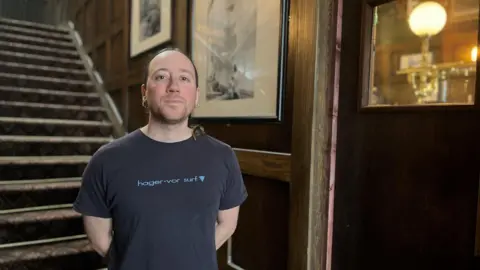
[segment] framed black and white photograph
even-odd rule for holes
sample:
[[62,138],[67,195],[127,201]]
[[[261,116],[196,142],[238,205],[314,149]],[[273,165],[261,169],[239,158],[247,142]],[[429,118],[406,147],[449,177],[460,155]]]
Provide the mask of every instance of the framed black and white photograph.
[[172,0],[131,0],[131,16],[130,39],[130,57],[134,57],[144,52],[154,48],[162,44],[171,40],[172,34]]
[[288,9],[287,0],[275,1],[245,0],[240,1],[232,0],[206,0],[204,1],[191,1],[191,12],[192,18],[190,48],[192,57],[198,69],[200,94],[199,105],[191,116],[195,119],[210,119],[231,121],[242,120],[281,121],[282,107],[285,84],[285,63],[287,51]]

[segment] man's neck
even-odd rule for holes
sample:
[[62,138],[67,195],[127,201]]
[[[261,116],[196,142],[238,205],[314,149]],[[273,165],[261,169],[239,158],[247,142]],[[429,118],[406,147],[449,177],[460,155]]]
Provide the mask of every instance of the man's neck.
[[161,142],[171,143],[178,142],[186,140],[192,136],[192,129],[188,127],[188,122],[186,121],[181,123],[175,124],[171,124],[159,123],[154,121],[150,121],[147,125],[139,129],[144,133],[144,134],[154,140]]

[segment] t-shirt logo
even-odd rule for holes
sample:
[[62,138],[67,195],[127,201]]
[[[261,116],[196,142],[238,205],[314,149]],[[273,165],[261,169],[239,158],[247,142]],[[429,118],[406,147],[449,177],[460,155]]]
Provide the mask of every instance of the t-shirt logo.
[[164,180],[137,180],[137,186],[140,187],[151,187],[161,185],[181,184],[186,183],[192,183],[199,182],[203,183],[204,182],[206,177],[204,176],[196,176],[192,177],[186,177],[182,179],[180,178]]

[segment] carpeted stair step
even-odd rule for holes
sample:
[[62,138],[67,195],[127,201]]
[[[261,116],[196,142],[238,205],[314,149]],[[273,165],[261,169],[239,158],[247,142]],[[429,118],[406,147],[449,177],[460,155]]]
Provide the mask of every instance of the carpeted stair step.
[[105,137],[79,137],[67,136],[63,137],[57,136],[22,136],[0,135],[0,156],[61,156],[84,155],[92,155],[103,145],[111,141],[113,138]]
[[63,178],[78,177],[82,175],[86,165],[90,159],[91,156],[30,156],[28,157],[0,157],[0,180],[26,180],[52,178]]
[[99,95],[95,90],[95,82],[91,81],[74,43],[70,31],[47,25],[0,18],[0,270],[31,270],[35,269],[52,270],[106,270],[102,258],[91,248],[84,231],[81,215],[72,210],[72,206],[81,185],[81,177],[90,158],[101,146],[112,141],[113,128]]
[[21,26],[17,26],[6,24],[4,24],[0,22],[0,31],[1,31],[12,34],[18,35],[22,35],[34,37],[43,38],[59,41],[64,42],[71,42],[71,36],[67,33],[62,34],[44,30],[28,28]]
[[38,136],[62,136],[109,137],[113,131],[112,123],[105,121],[93,121],[73,120],[55,119],[33,118],[1,117],[0,115],[0,134],[9,135],[27,135],[34,134]]
[[36,191],[40,191],[58,189],[62,190],[79,188],[81,184],[81,177],[71,177],[69,178],[62,178],[44,179],[22,180],[6,180],[0,181],[0,191],[5,193],[10,192],[15,192],[22,191],[20,192]]
[[[51,183],[42,185],[40,184],[36,184],[36,189],[30,189],[30,190],[18,188],[14,190],[12,185],[11,189],[4,191],[0,193],[0,211],[26,208],[37,207],[46,207],[52,205],[59,205],[71,203],[75,200],[78,193],[79,183],[79,180],[74,183]],[[18,180],[14,182],[19,182],[23,180]],[[29,186],[33,188],[31,184]],[[17,188],[18,184],[16,184]]]
[[12,101],[25,102],[42,103],[55,104],[87,106],[101,106],[101,102],[99,96],[96,92],[87,93],[63,91],[59,90],[38,89],[32,88],[27,88],[4,86],[0,86],[0,95],[3,101]]
[[78,193],[78,189],[81,184],[81,177],[71,177],[69,178],[22,180],[6,180],[0,181],[0,210],[5,210],[34,207],[39,206],[46,207],[50,205],[60,205],[70,203],[74,201]]
[[40,259],[36,259],[24,261],[20,260],[21,261],[0,265],[0,270],[96,270],[103,266],[101,257],[92,250],[88,252],[53,257],[49,257]]
[[62,35],[68,34],[68,30],[66,29],[47,24],[41,24],[41,23],[18,20],[2,17],[0,17],[0,24],[4,25],[8,25],[18,27],[23,27],[29,29],[45,31],[58,34],[64,34]]
[[109,119],[106,111],[103,107],[93,106],[64,105],[58,104],[34,103],[26,102],[0,101],[0,116],[9,117],[47,118],[67,119],[80,120],[103,121]]
[[91,92],[94,90],[92,82],[87,80],[74,80],[70,79],[54,78],[42,76],[34,76],[30,75],[0,72],[0,86],[13,86],[31,88],[54,89],[64,89],[65,91],[86,92]]
[[15,52],[20,53],[38,55],[36,54],[42,55],[46,57],[56,57],[68,59],[73,60],[79,60],[80,56],[76,50],[64,50],[56,48],[53,48],[42,46],[26,44],[19,42],[0,41],[0,51],[9,52]]
[[40,76],[54,78],[73,80],[84,81],[90,80],[88,74],[85,69],[69,69],[65,68],[48,66],[44,65],[38,65],[30,64],[15,62],[8,62],[0,60],[0,72],[7,73],[22,74],[34,76]]
[[35,37],[23,35],[13,34],[0,29],[0,41],[15,42],[39,46],[47,46],[51,48],[54,48],[68,50],[76,50],[76,48],[72,41],[67,42],[65,41],[59,41],[46,38]]
[[40,207],[20,208],[0,211],[0,246],[8,244],[12,244],[21,242],[30,241],[42,240],[60,237],[83,234],[84,230],[80,214],[72,210],[71,204],[63,205],[50,205],[46,207]]
[[42,52],[37,52],[36,54],[20,52],[0,50],[0,61],[20,63],[21,64],[30,64],[43,66],[54,67],[84,71],[85,69],[83,62],[81,60],[65,58],[61,57],[53,56],[47,56],[40,54]]
[[32,269],[65,270],[96,269],[102,267],[103,263],[101,257],[95,253],[88,240],[84,234],[72,236],[55,238],[35,241],[20,243],[16,245],[4,246],[0,246],[0,270],[7,270],[17,269],[15,270]]

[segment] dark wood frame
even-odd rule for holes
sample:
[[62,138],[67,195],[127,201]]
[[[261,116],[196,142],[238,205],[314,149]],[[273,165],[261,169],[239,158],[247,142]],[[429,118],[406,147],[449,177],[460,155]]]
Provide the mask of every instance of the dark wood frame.
[[[462,110],[460,111],[480,110],[480,94],[478,90],[480,86],[480,77],[478,72],[475,83],[474,104],[456,104],[452,105],[432,104],[418,106],[410,105],[406,105],[369,107],[365,105],[368,103],[368,91],[370,91],[369,83],[371,50],[371,42],[373,19],[373,8],[386,3],[392,2],[392,0],[362,0],[362,28],[361,39],[363,40],[361,48],[360,64],[361,64],[359,75],[358,104],[358,111],[364,113],[387,112],[420,112],[443,111],[455,111]],[[478,27],[478,42],[476,43],[480,44],[480,27]],[[477,61],[476,69],[480,71],[480,61]]]
[[131,54],[132,48],[131,40],[132,30],[131,31],[132,25],[132,1],[139,1],[137,0],[128,0],[128,17],[129,23],[128,32],[128,50],[127,48],[129,58],[136,58],[144,55],[170,43],[171,43],[174,36],[174,29],[175,19],[174,14],[176,6],[175,5],[176,0],[168,0],[171,1],[170,6],[171,6],[170,15],[170,37],[168,40],[161,42],[158,43],[154,46],[141,52],[137,53],[137,54],[132,56]]
[[298,0],[291,6],[292,23],[289,31],[296,34],[290,40],[296,50],[291,54],[294,59],[294,98],[293,111],[291,173],[292,177],[290,198],[291,204],[290,212],[289,255],[289,261],[288,270],[313,269],[324,270],[329,269],[332,254],[329,245],[331,238],[329,226],[329,210],[334,206],[330,205],[330,198],[333,194],[337,121],[341,42],[341,28],[343,0]]
[[[280,22],[279,41],[279,63],[277,71],[277,90],[276,113],[276,117],[272,118],[268,117],[249,117],[245,116],[239,117],[191,117],[194,121],[199,120],[197,121],[216,123],[241,124],[244,123],[278,123],[282,121],[284,117],[284,105],[285,95],[286,79],[287,63],[289,30],[289,24],[290,0],[281,0]],[[188,53],[193,58],[192,40],[193,38],[193,24],[192,15],[194,11],[193,6],[193,0],[188,0],[188,13],[190,17],[190,22],[188,25],[188,46]]]

